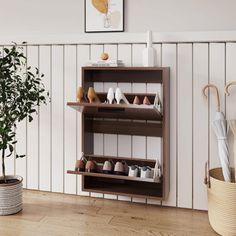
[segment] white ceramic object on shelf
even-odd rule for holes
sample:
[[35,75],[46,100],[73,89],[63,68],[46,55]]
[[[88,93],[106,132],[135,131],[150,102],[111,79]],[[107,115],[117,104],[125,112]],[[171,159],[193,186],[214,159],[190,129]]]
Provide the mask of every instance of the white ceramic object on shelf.
[[154,67],[155,65],[155,50],[152,46],[152,33],[151,31],[147,31],[147,46],[143,51],[143,66],[146,67]]

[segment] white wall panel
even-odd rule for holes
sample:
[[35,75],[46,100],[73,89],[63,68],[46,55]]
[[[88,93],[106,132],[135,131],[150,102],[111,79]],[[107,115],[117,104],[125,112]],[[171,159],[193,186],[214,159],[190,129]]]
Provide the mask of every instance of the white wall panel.
[[163,44],[162,47],[162,66],[170,67],[170,191],[168,199],[166,201],[162,201],[163,206],[164,205],[171,206],[176,206],[177,202],[177,197],[176,199],[177,193],[177,48],[176,44]]
[[178,114],[177,118],[178,126],[178,167],[178,206],[186,208],[192,208],[192,91],[192,44],[179,44],[178,47]]
[[64,77],[64,62],[63,57],[64,55],[63,46],[52,46],[52,87],[51,91],[52,113],[52,192],[63,192],[64,186]]
[[[39,164],[39,189],[45,191],[51,191],[51,160],[52,156],[51,155],[51,134],[51,103],[49,98],[47,104],[40,106],[39,111],[40,115],[39,124],[39,153],[40,157]],[[51,46],[40,46],[39,51],[39,64],[40,74],[41,72],[45,75],[42,80],[45,86],[45,90],[49,92],[49,97],[51,96]]]
[[[202,87],[209,82],[216,84],[220,89],[222,111],[227,111],[227,118],[231,119],[236,117],[235,109],[232,109],[236,94],[235,89],[232,87],[232,95],[225,100],[224,91],[225,80],[229,82],[235,79],[234,63],[236,56],[236,48],[235,43],[197,43],[193,44],[183,43],[175,44],[162,43],[153,45],[156,50],[156,65],[170,67],[170,172],[170,194],[166,201],[155,201],[143,198],[132,198],[118,195],[118,200],[147,203],[198,209],[207,209],[206,189],[203,183],[204,171],[204,164],[209,155],[211,168],[220,166],[218,155],[216,138],[210,126],[210,122],[214,117],[216,108],[214,95],[211,91],[209,101],[203,98],[201,92]],[[15,161],[15,171],[26,179],[24,186],[28,188],[57,192],[62,192],[97,197],[117,199],[117,196],[83,192],[81,188],[81,176],[67,175],[66,170],[74,168],[75,160],[80,158],[81,148],[81,114],[75,112],[66,106],[66,102],[75,100],[76,89],[81,83],[81,67],[89,60],[99,60],[100,54],[104,51],[108,52],[111,59],[121,59],[128,66],[142,66],[142,54],[145,44],[105,44],[81,45],[28,46],[28,54],[29,64],[33,66],[39,66],[41,72],[45,74],[44,82],[46,87],[50,92],[51,102],[46,106],[40,106],[39,115],[30,125],[23,121],[18,127],[17,134],[18,141],[16,148],[19,154],[28,154],[26,159],[19,159]],[[154,159],[161,156],[161,138],[123,135],[95,134],[94,139],[94,154],[147,158]],[[161,90],[161,86],[156,84],[134,83],[115,83],[95,83],[94,87],[97,92],[106,92],[111,87],[120,87],[123,92],[143,92],[154,93]],[[14,158],[7,162],[13,162],[8,167],[9,173],[14,171]],[[230,147],[232,152],[232,141]]]
[[194,44],[193,49],[193,135],[194,133],[193,140],[193,208],[203,210],[207,209],[207,189],[203,181],[205,176],[205,164],[208,160],[208,103],[202,95],[202,89],[208,82],[209,76],[208,59],[208,44]]
[[[38,189],[39,185],[39,132],[39,128],[38,130],[39,124],[39,116],[36,114],[32,115],[34,119],[32,122],[28,122],[27,131],[27,188],[32,189]],[[31,66],[32,72],[35,72],[35,67],[39,67],[39,47],[37,46],[29,46],[27,49],[28,66],[29,65]],[[36,108],[37,110],[38,112],[38,108]]]
[[[228,84],[229,82],[236,81],[236,69],[235,65],[236,55],[236,43],[227,43],[226,46],[226,83]],[[230,86],[229,92],[230,90],[230,94],[229,98],[227,95],[226,100],[226,116],[228,120],[236,119],[236,109],[232,109],[232,107],[235,107],[236,95],[236,87],[235,85],[231,87]],[[234,136],[232,132],[231,131],[228,133],[229,137],[229,143],[231,152],[230,155],[230,163],[233,168],[234,165],[234,154],[233,150],[234,140]]]
[[[209,51],[210,62],[209,60],[210,66],[209,70],[210,74],[210,83],[212,83],[216,85],[219,89],[221,105],[221,111],[225,113],[225,96],[224,92],[225,80],[225,44],[223,43],[211,43],[210,46],[210,53]],[[220,167],[220,163],[218,153],[217,144],[217,140],[214,132],[212,128],[211,123],[214,119],[217,108],[216,101],[215,91],[211,89],[209,97],[210,97],[210,151],[210,168]]]
[[75,101],[76,97],[77,74],[76,55],[76,46],[65,46],[64,51],[65,49],[64,62],[65,67],[64,76],[64,89],[65,93],[64,106],[64,114],[65,118],[64,125],[64,154],[65,152],[64,161],[64,176],[65,182],[64,191],[65,193],[76,194],[76,175],[67,175],[67,170],[71,170],[74,166],[77,158],[76,153],[77,150],[76,145],[76,116],[76,111],[67,106],[67,101]]

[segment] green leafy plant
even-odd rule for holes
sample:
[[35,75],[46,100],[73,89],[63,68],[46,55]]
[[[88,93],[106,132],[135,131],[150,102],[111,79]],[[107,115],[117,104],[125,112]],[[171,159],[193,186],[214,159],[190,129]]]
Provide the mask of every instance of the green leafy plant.
[[[5,158],[11,157],[14,152],[17,141],[16,138],[16,129],[18,123],[27,118],[30,123],[33,119],[33,113],[37,113],[38,106],[43,103],[46,104],[48,94],[45,90],[42,80],[43,74],[40,74],[37,67],[33,73],[31,67],[27,65],[27,59],[23,52],[23,48],[14,44],[10,49],[6,48],[3,48],[3,52],[0,57],[0,151],[2,154],[2,167],[3,179],[6,184],[7,181],[5,171]],[[26,155],[16,155],[16,158],[21,158]]]

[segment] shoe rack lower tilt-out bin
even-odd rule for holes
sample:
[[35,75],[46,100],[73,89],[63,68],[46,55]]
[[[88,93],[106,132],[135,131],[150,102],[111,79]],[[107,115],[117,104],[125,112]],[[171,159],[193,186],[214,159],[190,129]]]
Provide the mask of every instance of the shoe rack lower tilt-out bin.
[[[72,102],[68,102],[68,105],[82,113],[82,141],[82,149],[86,157],[100,163],[104,163],[108,158],[114,161],[124,160],[130,165],[149,166],[154,168],[156,160],[142,159],[133,157],[129,158],[100,156],[94,155],[94,133],[117,134],[158,137],[162,138],[161,151],[162,155],[159,159],[161,160],[162,177],[158,181],[151,179],[143,179],[139,177],[135,177],[123,176],[99,173],[90,173],[84,172],[68,171],[69,174],[82,174],[82,191],[122,195],[134,197],[140,197],[153,198],[163,200],[168,197],[169,189],[169,99],[170,95],[169,74],[169,68],[155,67],[82,67],[82,86],[86,92],[89,87],[94,87],[94,82],[99,83],[113,82],[114,83],[158,83],[162,85],[162,114],[152,105],[134,105],[132,103],[135,96],[138,96],[142,100],[146,95],[152,104],[154,103],[155,94],[131,93],[124,93],[130,104],[123,104],[84,103]],[[106,93],[96,93],[102,102],[106,100]]]

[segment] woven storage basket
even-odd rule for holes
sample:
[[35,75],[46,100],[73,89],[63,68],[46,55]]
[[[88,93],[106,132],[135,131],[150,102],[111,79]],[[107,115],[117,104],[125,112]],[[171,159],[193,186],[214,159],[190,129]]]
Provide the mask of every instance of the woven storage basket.
[[[23,178],[19,176],[7,176],[7,179],[17,179],[18,181],[14,183],[4,184],[0,184],[0,215],[9,215],[14,214],[22,210],[22,184]],[[2,180],[2,176],[0,179]]]
[[[209,170],[208,189],[208,214],[210,223],[213,229],[219,234],[225,236],[236,236],[236,183],[231,183],[225,182],[223,176],[221,168],[217,168]],[[234,172],[232,169],[232,179],[234,179]]]

